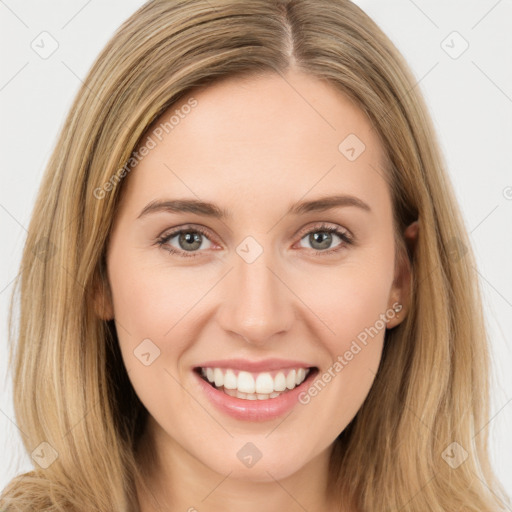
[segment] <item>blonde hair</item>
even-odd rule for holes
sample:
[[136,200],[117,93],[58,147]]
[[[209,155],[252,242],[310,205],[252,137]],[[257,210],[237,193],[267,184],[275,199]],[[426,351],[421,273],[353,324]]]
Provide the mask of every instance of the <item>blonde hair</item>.
[[[135,482],[138,477],[136,448],[148,414],[132,388],[121,360],[114,323],[99,319],[93,301],[99,287],[107,287],[105,250],[122,188],[122,171],[152,123],[176,101],[221,78],[283,72],[290,66],[327,81],[356,101],[371,121],[387,152],[387,176],[392,195],[398,258],[410,257],[413,273],[410,313],[400,325],[387,332],[379,371],[368,396],[355,418],[334,442],[329,487],[339,494],[340,505],[363,511],[400,510],[404,512],[505,510],[508,498],[493,473],[488,457],[489,381],[489,353],[473,253],[424,101],[412,75],[398,50],[369,17],[349,0],[154,0],[145,4],[122,25],[96,60],[74,102],[51,157],[34,207],[15,291],[20,287],[19,331],[11,349],[16,419],[28,454],[45,441],[59,454],[47,469],[39,467],[13,479],[3,492],[0,508],[9,510],[138,511]],[[420,229],[415,251],[407,253],[402,234],[406,226],[418,218]],[[469,454],[456,469],[442,457],[455,441]],[[12,332],[13,293],[9,322]]]

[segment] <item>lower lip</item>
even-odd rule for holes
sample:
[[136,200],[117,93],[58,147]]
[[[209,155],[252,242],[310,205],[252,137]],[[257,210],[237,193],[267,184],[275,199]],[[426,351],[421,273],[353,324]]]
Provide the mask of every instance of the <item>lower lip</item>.
[[239,420],[254,421],[265,421],[277,418],[285,414],[298,404],[298,398],[300,393],[308,388],[311,381],[317,373],[317,369],[311,369],[306,379],[298,386],[293,389],[283,393],[275,398],[263,400],[249,400],[233,397],[215,388],[204,380],[195,370],[193,373],[199,381],[199,384],[209,400],[222,412],[227,414]]

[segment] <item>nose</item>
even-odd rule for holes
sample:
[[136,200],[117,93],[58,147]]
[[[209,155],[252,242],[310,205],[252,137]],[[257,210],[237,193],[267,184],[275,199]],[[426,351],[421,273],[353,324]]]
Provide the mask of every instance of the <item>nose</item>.
[[250,344],[262,346],[290,330],[295,319],[294,308],[295,295],[287,286],[284,279],[272,267],[274,266],[264,251],[256,261],[248,263],[241,258],[235,260],[235,267],[223,282],[221,291],[223,300],[222,305],[218,312],[218,320],[222,329],[226,332],[237,334]]

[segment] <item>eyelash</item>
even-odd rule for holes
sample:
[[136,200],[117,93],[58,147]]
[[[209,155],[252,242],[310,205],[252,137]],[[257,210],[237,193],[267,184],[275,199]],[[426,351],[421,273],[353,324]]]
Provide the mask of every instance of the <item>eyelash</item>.
[[[209,239],[207,231],[203,228],[199,227],[186,226],[186,227],[165,234],[157,239],[156,242],[158,246],[163,248],[170,253],[185,257],[197,257],[201,251],[195,251],[189,252],[178,250],[166,244],[177,235],[184,233],[199,233]],[[319,256],[331,255],[341,250],[354,243],[352,237],[345,231],[335,227],[323,224],[301,234],[300,241],[306,236],[313,233],[322,232],[334,233],[341,239],[343,243],[333,249],[330,249],[323,251],[312,249]]]

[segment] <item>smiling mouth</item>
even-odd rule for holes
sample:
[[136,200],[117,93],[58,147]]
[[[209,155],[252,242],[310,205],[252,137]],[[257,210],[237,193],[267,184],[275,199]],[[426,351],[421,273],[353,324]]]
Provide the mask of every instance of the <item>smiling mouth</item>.
[[198,367],[193,370],[206,382],[216,389],[230,396],[246,400],[262,400],[273,399],[294,389],[301,384],[311,375],[317,371],[316,367],[306,367],[289,368],[275,371],[263,372],[251,372],[226,368]]

